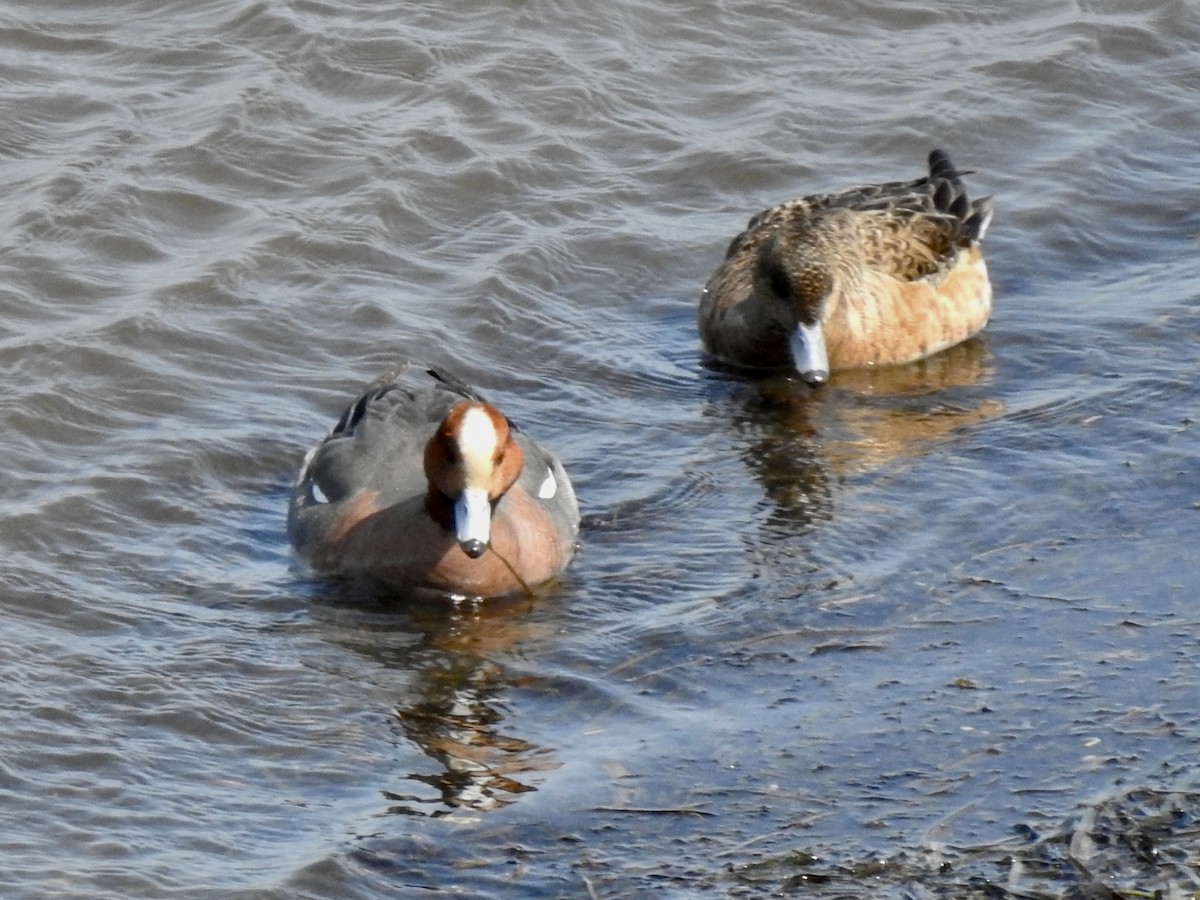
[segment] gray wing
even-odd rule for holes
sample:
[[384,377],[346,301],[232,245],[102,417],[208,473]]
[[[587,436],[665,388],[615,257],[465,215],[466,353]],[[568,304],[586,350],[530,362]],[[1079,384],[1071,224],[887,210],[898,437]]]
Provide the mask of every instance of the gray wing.
[[296,491],[309,494],[314,501],[334,503],[347,499],[364,488],[382,492],[385,503],[424,493],[426,484],[423,468],[424,446],[442,419],[459,400],[477,395],[463,383],[437,370],[406,366],[382,375],[346,408],[327,437],[308,456],[298,478]]

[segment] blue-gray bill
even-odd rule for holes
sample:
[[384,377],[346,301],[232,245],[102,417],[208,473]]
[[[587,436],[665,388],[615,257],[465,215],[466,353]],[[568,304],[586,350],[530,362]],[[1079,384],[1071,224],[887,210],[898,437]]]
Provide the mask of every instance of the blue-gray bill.
[[823,330],[820,323],[809,325],[801,323],[796,326],[790,341],[794,365],[802,380],[811,386],[815,387],[827,382],[829,375],[829,365]]

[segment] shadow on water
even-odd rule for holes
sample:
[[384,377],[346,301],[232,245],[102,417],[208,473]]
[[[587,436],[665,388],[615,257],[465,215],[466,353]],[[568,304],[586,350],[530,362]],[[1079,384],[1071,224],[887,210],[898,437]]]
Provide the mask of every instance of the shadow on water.
[[[524,793],[536,790],[532,775],[560,766],[550,751],[505,731],[504,695],[510,680],[496,658],[549,629],[549,624],[534,615],[541,603],[541,596],[458,603],[400,598],[380,593],[373,596],[361,585],[346,588],[330,608],[326,641],[366,656],[408,685],[392,712],[394,725],[402,739],[436,764],[432,770],[407,772],[408,790],[382,790],[390,814],[442,817],[456,810],[488,811],[508,805]],[[345,607],[350,593],[357,603]]]

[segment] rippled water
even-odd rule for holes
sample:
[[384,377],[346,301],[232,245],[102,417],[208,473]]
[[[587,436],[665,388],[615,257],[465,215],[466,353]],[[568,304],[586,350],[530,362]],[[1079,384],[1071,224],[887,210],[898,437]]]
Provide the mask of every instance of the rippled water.
[[[1198,646],[1200,216],[1194,163],[1200,124],[1200,12],[1190,3],[850,3],[611,3],[75,2],[0,2],[0,244],[0,442],[7,471],[0,524],[0,666],[8,694],[0,718],[0,893],[14,897],[376,897],[435,891],[464,896],[758,896],[790,883],[754,867],[811,853],[831,866],[899,856],[935,868],[961,847],[1005,846],[1017,829],[1044,831],[1117,790],[1196,787]],[[282,528],[289,477],[353,391],[400,357],[435,361],[474,381],[567,461],[586,511],[583,552],[559,587],[536,599],[454,610],[349,594],[307,576],[290,558]],[[838,377],[828,389],[774,401],[702,367],[693,322],[696,294],[732,236],[761,207],[796,194],[918,174],[931,146],[943,146],[998,208],[986,248],[997,291],[995,319],[980,339],[905,370]],[[1153,889],[1191,886],[1183,869],[1162,868]]]

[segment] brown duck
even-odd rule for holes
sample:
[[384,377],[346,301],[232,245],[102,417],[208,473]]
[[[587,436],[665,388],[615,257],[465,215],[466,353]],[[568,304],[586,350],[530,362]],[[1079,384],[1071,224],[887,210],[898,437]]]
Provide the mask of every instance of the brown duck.
[[991,197],[969,201],[961,179],[946,153],[935,149],[929,156],[929,175],[912,181],[860,186],[785,202],[756,215],[730,245],[724,261],[709,280],[700,297],[698,323],[704,349],[721,362],[748,369],[779,370],[793,368],[812,386],[826,382],[831,371],[909,362],[937,353],[974,335],[986,325],[991,311],[992,291],[980,245],[994,212]]

